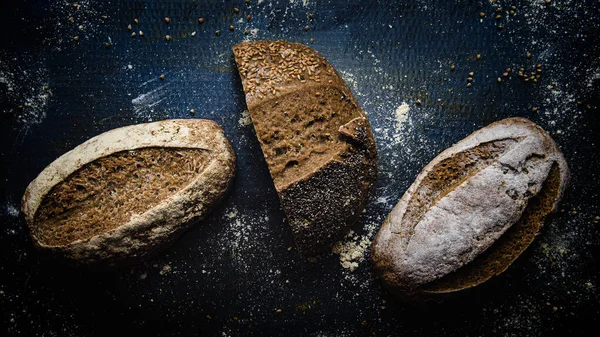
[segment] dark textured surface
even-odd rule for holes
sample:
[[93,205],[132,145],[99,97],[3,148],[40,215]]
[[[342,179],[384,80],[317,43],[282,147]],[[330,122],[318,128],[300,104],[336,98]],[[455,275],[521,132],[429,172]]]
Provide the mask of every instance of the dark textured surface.
[[[0,330],[3,335],[51,335],[94,336],[126,331],[134,334],[232,336],[243,335],[376,336],[545,336],[587,331],[597,325],[600,312],[598,285],[599,224],[593,218],[600,215],[598,133],[600,129],[600,9],[596,1],[553,0],[549,7],[538,1],[397,2],[307,1],[255,1],[151,1],[83,0],[79,9],[64,1],[32,0],[0,3],[0,133],[1,145],[0,220]],[[416,309],[397,302],[372,279],[371,266],[364,260],[353,274],[340,266],[337,255],[326,255],[307,262],[292,248],[293,241],[252,128],[237,123],[245,106],[230,47],[246,38],[284,39],[312,45],[341,73],[370,119],[378,146],[379,176],[366,211],[355,226],[357,235],[371,235],[419,172],[436,154],[480,127],[509,116],[528,117],[548,131],[561,147],[572,171],[572,185],[559,214],[549,221],[539,237],[505,274],[486,283],[472,295],[438,308]],[[166,118],[209,118],[221,124],[237,152],[238,168],[234,188],[218,209],[159,256],[134,268],[106,273],[67,269],[47,262],[33,249],[18,209],[24,188],[50,162],[90,137],[116,127]],[[526,84],[515,75],[520,66],[531,72],[540,62],[543,73],[537,84]],[[405,101],[409,109],[406,122],[396,122],[395,110]],[[132,38],[126,26],[130,23],[145,36]],[[508,66],[513,72],[501,83],[496,82]],[[474,72],[472,88],[466,88],[468,72]],[[494,18],[497,6],[503,6],[500,21]],[[518,7],[513,17],[508,14],[510,4]],[[244,35],[245,28],[258,30],[255,35]],[[251,22],[238,20],[251,13]],[[168,26],[162,21],[165,16],[172,18]],[[200,16],[207,18],[201,26],[197,21]]]

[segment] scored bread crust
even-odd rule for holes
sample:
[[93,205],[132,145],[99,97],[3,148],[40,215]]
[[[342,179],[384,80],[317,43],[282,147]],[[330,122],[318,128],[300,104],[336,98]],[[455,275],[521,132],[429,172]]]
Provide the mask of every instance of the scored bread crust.
[[[257,41],[241,43],[232,47],[243,86],[248,109],[257,133],[258,138],[268,164],[267,147],[262,138],[260,126],[262,112],[274,114],[269,107],[287,99],[293,99],[307,106],[314,96],[337,109],[344,110],[350,116],[335,131],[333,136],[337,141],[330,157],[310,165],[310,169],[278,178],[275,166],[269,166],[280,201],[293,232],[296,245],[304,255],[313,255],[324,251],[342,237],[356,220],[363,209],[371,187],[376,178],[377,158],[375,143],[368,119],[342,78],[324,57],[309,47],[300,44],[283,41]],[[334,98],[340,103],[332,102],[326,91],[340,94]]]
[[[475,132],[440,154],[425,167],[385,220],[371,247],[371,257],[376,273],[392,291],[409,297],[450,293],[475,286],[504,271],[529,245],[541,228],[546,215],[554,211],[563,195],[569,179],[569,170],[562,154],[556,144],[542,128],[524,118],[510,118],[492,124]],[[465,153],[495,143],[502,144],[497,158],[492,158],[492,152],[477,154],[485,159],[494,159],[457,182],[431,203],[420,193],[428,188],[423,183],[440,174],[436,170],[451,172],[462,169],[458,163],[447,165],[454,158],[460,158]],[[407,210],[416,203],[425,204],[423,214],[416,220]],[[553,191],[545,205],[533,202],[544,189]],[[523,234],[517,237],[512,231],[521,230]],[[556,167],[557,175],[551,172]]]
[[[92,138],[66,153],[47,166],[27,188],[24,194],[21,207],[33,241],[37,247],[53,256],[66,259],[76,264],[97,265],[112,265],[135,261],[152,253],[166,246],[192,225],[190,220],[204,217],[222,198],[231,185],[235,171],[235,155],[231,146],[219,125],[209,120],[166,120],[152,123],[134,125],[111,130]],[[198,149],[210,152],[209,162],[203,170],[186,186],[141,214],[133,214],[128,222],[117,227],[87,239],[80,239],[64,245],[48,245],[36,236],[36,214],[42,202],[52,188],[86,165],[98,159],[123,151],[135,150],[145,148],[165,148]]]

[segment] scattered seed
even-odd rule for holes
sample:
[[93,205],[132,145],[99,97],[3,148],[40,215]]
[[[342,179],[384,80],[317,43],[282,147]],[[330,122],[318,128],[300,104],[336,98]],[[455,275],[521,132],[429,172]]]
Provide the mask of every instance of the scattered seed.
[[168,24],[170,23],[170,18],[169,17],[165,17],[164,20],[165,23]]
[[481,18],[485,17],[485,13],[484,12],[480,12],[479,15]]
[[68,21],[71,23],[75,22],[74,21],[74,18],[73,17],[69,17]]
[[529,52],[527,52],[526,55],[527,59],[530,59],[532,56],[533,55]]
[[131,37],[136,37],[137,33],[136,35],[136,32],[132,32]]
[[499,25],[496,27],[500,30],[504,29],[503,28],[503,25]]
[[511,68],[506,68],[505,71],[510,73],[511,72]]
[[539,69],[539,68],[535,71],[539,74],[543,73],[542,72],[542,69]]
[[191,33],[191,35],[193,38],[196,34],[196,31],[195,31]]
[[451,65],[450,70],[453,71],[456,69],[455,65]]
[[501,7],[498,7],[495,9],[496,13],[500,13],[502,11]]
[[170,35],[166,35],[165,38],[166,41],[170,41],[171,40],[171,36]]
[[130,23],[127,27],[128,30],[132,30],[132,26]]
[[74,41],[78,41],[79,40],[79,36],[74,36],[73,39]]
[[594,221],[600,221],[600,216],[595,216],[594,219]]
[[467,88],[470,88],[472,85],[472,83],[467,83]]
[[198,21],[201,25],[205,20],[205,19],[201,17],[201,18],[198,19]]
[[495,18],[497,19],[495,20],[499,20],[503,18],[502,17],[501,15],[497,15]]
[[576,215],[577,213],[577,211],[576,210],[572,210],[571,213],[572,215]]
[[110,43],[106,42],[105,44],[105,48],[108,48],[112,45]]
[[532,112],[537,112],[538,108],[536,107],[532,107]]
[[479,54],[476,55],[476,60],[480,60],[481,59],[481,55]]
[[233,9],[234,13],[239,13],[239,9],[234,7]]
[[245,0],[246,5],[247,4],[250,3],[250,0]]
[[414,102],[418,105],[420,105],[422,103],[420,99],[418,99]]
[[[281,309],[277,309],[276,312],[276,313],[280,313],[283,311]],[[246,1],[248,2],[249,0]]]
[[190,111],[189,111],[191,115],[195,115],[195,110],[194,109],[190,109]]
[[497,79],[498,84],[499,83],[503,82],[502,81],[502,80],[499,76]]
[[142,32],[140,29],[139,34],[139,36],[142,37],[144,36],[143,30]]
[[159,78],[161,79],[159,80],[164,80],[165,79],[165,75],[163,74],[161,74]]
[[307,27],[306,25],[304,29],[306,30],[304,31],[309,31],[310,29],[311,28],[307,25]]
[[309,19],[313,19],[313,14],[312,13],[308,13],[308,17]]
[[512,11],[513,10],[516,10],[517,9],[516,6],[512,5],[514,6],[511,6]]
[[108,16],[106,15],[102,15],[101,18],[103,20],[107,20],[108,18]]
[[234,31],[234,29],[235,29],[233,25],[230,25],[229,28],[230,31]]
[[249,32],[246,28],[246,30],[244,30],[244,34],[247,35],[249,34]]
[[138,24],[139,22],[140,21],[136,18],[133,20],[135,24]]
[[311,44],[314,43],[315,39],[313,38],[312,37],[309,41]]
[[[558,309],[555,305],[552,309],[554,313],[555,312],[559,310]],[[549,4],[550,2],[550,0],[546,0],[546,3]]]
[[508,72],[504,72],[503,75],[504,77],[508,77],[509,73]]
[[515,15],[515,11],[513,10],[512,10],[509,12],[511,16],[514,16]]
[[472,77],[468,77],[467,80],[468,82],[472,82],[473,78]]
[[251,15],[247,15],[246,18],[247,21],[250,21],[252,17]]
[[220,30],[216,30],[215,34],[218,36],[220,35],[221,31]]
[[77,3],[73,3],[72,7],[73,5],[73,8],[78,9],[79,5]]
[[474,76],[474,72],[469,72],[468,75],[469,77],[473,77]]
[[551,82],[551,86],[554,87],[556,87],[557,83],[555,82]]
[[551,0],[545,0],[545,4],[548,5],[552,4],[551,3]]

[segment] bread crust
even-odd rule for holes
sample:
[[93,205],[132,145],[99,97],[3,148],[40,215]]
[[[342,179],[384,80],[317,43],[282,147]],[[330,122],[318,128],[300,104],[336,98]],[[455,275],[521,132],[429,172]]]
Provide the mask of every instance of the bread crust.
[[[47,166],[27,188],[22,199],[22,210],[29,228],[32,240],[36,247],[52,256],[64,259],[75,264],[111,266],[137,261],[168,245],[193,224],[192,220],[203,218],[223,197],[231,185],[235,172],[235,155],[221,128],[215,122],[207,120],[167,120],[151,123],[134,125],[111,130],[92,138],[66,153]],[[141,214],[132,215],[128,222],[113,229],[83,240],[77,240],[65,245],[55,246],[47,245],[35,235],[35,216],[43,200],[54,187],[85,165],[103,157],[123,151],[141,149],[150,147],[200,149],[211,152],[210,163],[188,185]]]
[[[524,118],[509,118],[492,124],[475,132],[440,154],[425,167],[385,220],[371,247],[371,257],[377,275],[392,291],[408,297],[413,297],[425,294],[450,293],[475,286],[504,271],[525,249],[540,230],[546,215],[554,211],[563,195],[569,179],[569,171],[566,161],[556,144],[542,128]],[[499,243],[514,224],[529,229],[528,234],[511,240],[520,242],[503,242],[504,248],[513,247],[514,251],[495,256],[484,263],[497,263],[499,267],[478,266],[477,274],[461,275],[441,286],[431,286],[450,275],[454,275],[472,264],[475,259],[499,247]],[[473,170],[469,174],[446,187],[443,192],[433,200],[422,193],[432,194],[426,185],[442,172],[454,172],[458,170]],[[472,166],[462,167],[460,163],[452,162],[452,158],[472,158],[476,155],[480,156],[474,163],[490,160],[476,170]],[[543,188],[554,191],[547,206],[543,207],[532,202],[541,193]],[[557,178],[550,181],[551,172],[555,167],[558,171]],[[541,215],[522,220],[525,213],[532,214],[537,212]],[[415,218],[414,209],[422,210]],[[450,178],[442,176],[441,180]]]
[[[300,44],[283,41],[258,41],[241,43],[233,47],[234,54],[244,89],[247,105],[254,124],[258,121],[257,111],[272,102],[278,102],[293,94],[305,97],[332,89],[339,92],[338,100],[344,103],[355,117],[349,119],[335,131],[343,145],[339,151],[318,167],[291,179],[277,180],[271,170],[277,192],[291,228],[298,248],[304,255],[313,255],[326,251],[349,230],[362,211],[377,174],[377,155],[375,141],[366,115],[341,77],[322,55],[308,47]],[[265,154],[265,145],[257,129],[258,138]]]

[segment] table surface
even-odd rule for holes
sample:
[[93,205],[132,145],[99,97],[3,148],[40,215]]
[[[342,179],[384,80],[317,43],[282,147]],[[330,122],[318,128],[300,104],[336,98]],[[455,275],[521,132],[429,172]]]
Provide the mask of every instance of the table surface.
[[[242,335],[373,336],[545,336],[593,330],[600,315],[598,284],[599,229],[594,217],[600,215],[598,134],[600,130],[600,7],[597,1],[552,0],[548,6],[540,0],[518,1],[325,1],[229,1],[157,0],[137,1],[97,0],[67,1],[4,1],[0,6],[0,154],[0,327],[10,335],[104,336],[120,332],[157,335],[238,336]],[[379,151],[379,174],[367,207],[345,242],[371,240],[385,217],[423,167],[442,150],[489,123],[514,115],[529,118],[547,130],[562,148],[572,171],[571,187],[560,208],[530,248],[505,272],[456,301],[429,308],[416,308],[396,301],[373,277],[367,248],[355,272],[341,267],[338,254],[326,254],[309,260],[299,255],[285,219],[252,127],[241,122],[242,113],[246,108],[231,49],[237,42],[260,39],[282,39],[311,45],[338,70],[370,118]],[[172,118],[208,118],[220,123],[236,151],[238,168],[233,189],[217,209],[161,254],[139,265],[110,272],[94,272],[67,268],[47,261],[34,250],[18,206],[25,187],[47,164],[92,136],[117,127]],[[518,79],[516,69],[534,70],[541,63],[542,75],[536,84]],[[468,72],[473,72],[473,86],[466,87]],[[506,68],[514,69],[504,78]]]

